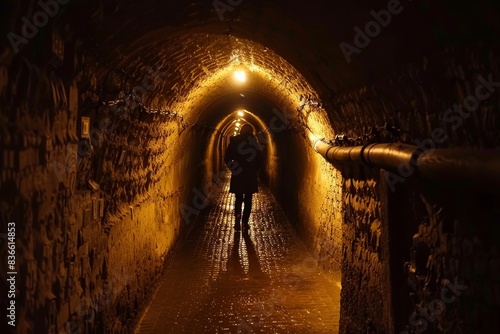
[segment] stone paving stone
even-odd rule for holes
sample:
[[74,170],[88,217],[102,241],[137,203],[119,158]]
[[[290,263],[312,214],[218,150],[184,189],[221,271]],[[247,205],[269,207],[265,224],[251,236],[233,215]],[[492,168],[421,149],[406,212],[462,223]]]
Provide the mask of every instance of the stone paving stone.
[[246,232],[235,232],[233,228],[234,215],[232,211],[235,195],[227,193],[230,186],[226,183],[213,206],[199,219],[173,258],[159,287],[136,329],[137,333],[338,333],[340,301],[340,282],[331,275],[319,269],[314,259],[309,255],[285,217],[281,209],[267,189],[261,187],[260,192],[254,195],[254,208],[250,220],[250,230]]

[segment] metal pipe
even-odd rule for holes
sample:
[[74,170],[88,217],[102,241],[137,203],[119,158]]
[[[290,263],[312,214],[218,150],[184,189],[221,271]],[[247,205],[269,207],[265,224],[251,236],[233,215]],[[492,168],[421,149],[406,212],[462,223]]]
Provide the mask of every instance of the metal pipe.
[[437,181],[454,181],[460,179],[469,179],[474,185],[484,184],[490,187],[493,185],[500,186],[500,150],[496,149],[494,150],[450,149],[438,149],[427,151],[420,155],[418,160],[420,164],[418,167],[419,174],[427,178]]
[[446,182],[468,179],[474,183],[486,183],[490,185],[500,185],[500,150],[496,149],[488,150],[458,149],[435,149],[423,150],[417,146],[394,143],[382,143],[363,146],[343,147],[332,146],[322,141],[316,141],[314,145],[315,150],[329,161],[337,165],[356,164],[364,163],[384,169],[405,177],[413,174],[412,169],[419,175],[432,180]]

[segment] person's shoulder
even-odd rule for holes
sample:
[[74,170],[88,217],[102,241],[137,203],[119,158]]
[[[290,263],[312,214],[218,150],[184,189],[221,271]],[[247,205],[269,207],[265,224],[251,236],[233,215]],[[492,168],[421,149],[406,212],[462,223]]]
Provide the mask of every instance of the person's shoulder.
[[231,136],[230,139],[230,143],[235,143],[239,141],[240,141],[240,136],[242,135],[234,135],[236,136]]
[[239,143],[245,140],[245,138],[240,134],[237,135],[232,137],[230,137],[230,141],[234,143]]

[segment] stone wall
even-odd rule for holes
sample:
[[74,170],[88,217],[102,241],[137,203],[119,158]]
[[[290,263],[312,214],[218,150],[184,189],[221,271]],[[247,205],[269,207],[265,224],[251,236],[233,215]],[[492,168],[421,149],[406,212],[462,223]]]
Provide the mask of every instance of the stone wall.
[[373,170],[357,168],[346,173],[343,185],[343,195],[342,256],[341,320],[340,322],[341,333],[390,333],[391,302],[386,272],[387,258],[387,244],[384,235],[385,231],[380,184],[378,175]]
[[336,275],[340,273],[342,235],[342,176],[336,169],[313,150],[312,143],[300,133],[290,130],[275,136],[277,148],[277,166],[279,167],[271,178],[275,181],[271,184],[271,188],[285,212],[306,245],[310,250],[320,266]]
[[[341,93],[333,102],[334,107],[331,111],[330,118],[337,134],[343,133],[352,138],[357,138],[371,132],[373,127],[379,127],[388,122],[399,130],[392,134],[381,134],[380,140],[393,140],[412,143],[430,138],[434,129],[443,129],[447,135],[447,140],[443,143],[434,143],[439,147],[467,146],[492,148],[499,145],[498,127],[500,126],[497,110],[498,106],[498,83],[500,79],[498,50],[480,44],[461,48],[451,48],[430,54],[421,61],[400,66],[390,74],[386,73],[374,78],[358,88]],[[494,82],[485,89],[477,89],[483,86],[485,81]],[[454,105],[463,105],[461,112]]]
[[[2,109],[1,194],[2,220],[16,222],[17,268],[17,332],[110,332],[129,332],[149,297],[168,257],[182,232],[188,230],[195,218],[194,214],[185,219],[178,213],[182,203],[191,206],[192,190],[198,180],[192,167],[201,155],[201,148],[188,149],[188,144],[198,145],[195,132],[185,129],[180,119],[171,116],[145,114],[136,107],[128,105],[124,108],[105,106],[106,98],[94,93],[88,85],[97,87],[92,67],[79,72],[75,81],[65,82],[56,74],[57,68],[19,59],[7,67],[2,67]],[[83,117],[89,117],[89,139],[81,134]],[[186,138],[185,145],[173,144],[173,138]]]
[[500,324],[497,316],[500,305],[498,270],[500,269],[497,242],[500,235],[498,224],[500,220],[499,203],[499,192],[495,189],[482,189],[479,185],[473,188],[462,185],[439,185],[423,182],[418,192],[411,184],[397,191],[399,199],[393,198],[394,205],[401,207],[399,215],[402,225],[401,229],[414,232],[401,240],[399,247],[405,251],[394,253],[394,259],[401,273],[395,273],[406,280],[393,289],[405,305],[396,312],[396,330],[407,330],[409,334],[415,332],[476,333],[492,333],[500,330]]
[[[344,205],[342,275],[341,332],[398,333],[405,330],[409,333],[431,332],[442,333],[498,332],[498,322],[492,315],[498,312],[498,281],[495,277],[498,265],[497,250],[492,241],[498,239],[498,191],[485,185],[463,183],[459,185],[431,183],[418,177],[417,173],[401,178],[401,182],[388,183],[387,173],[381,179],[376,172],[353,175],[344,170]],[[392,133],[384,131],[377,132],[380,141],[398,141],[418,145],[425,143],[424,149],[429,150],[438,147],[461,147],[498,148],[499,81],[498,58],[494,50],[479,45],[468,49],[450,49],[423,59],[421,64],[408,65],[387,76],[383,76],[360,88],[346,93],[336,100],[337,130],[353,139],[349,144],[362,144],[377,136],[361,136],[367,133],[377,134],[371,127],[389,122],[398,129]],[[444,131],[446,139],[440,142],[433,139],[432,131]]]

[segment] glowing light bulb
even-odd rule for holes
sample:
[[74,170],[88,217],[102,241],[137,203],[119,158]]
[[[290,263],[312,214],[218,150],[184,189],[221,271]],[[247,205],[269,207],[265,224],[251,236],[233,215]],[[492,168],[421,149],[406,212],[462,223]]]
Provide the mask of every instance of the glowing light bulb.
[[234,77],[237,81],[241,82],[245,82],[246,80],[246,73],[244,71],[240,70],[234,72]]
[[244,117],[245,113],[243,111],[239,111],[238,114],[239,115],[237,116]]

